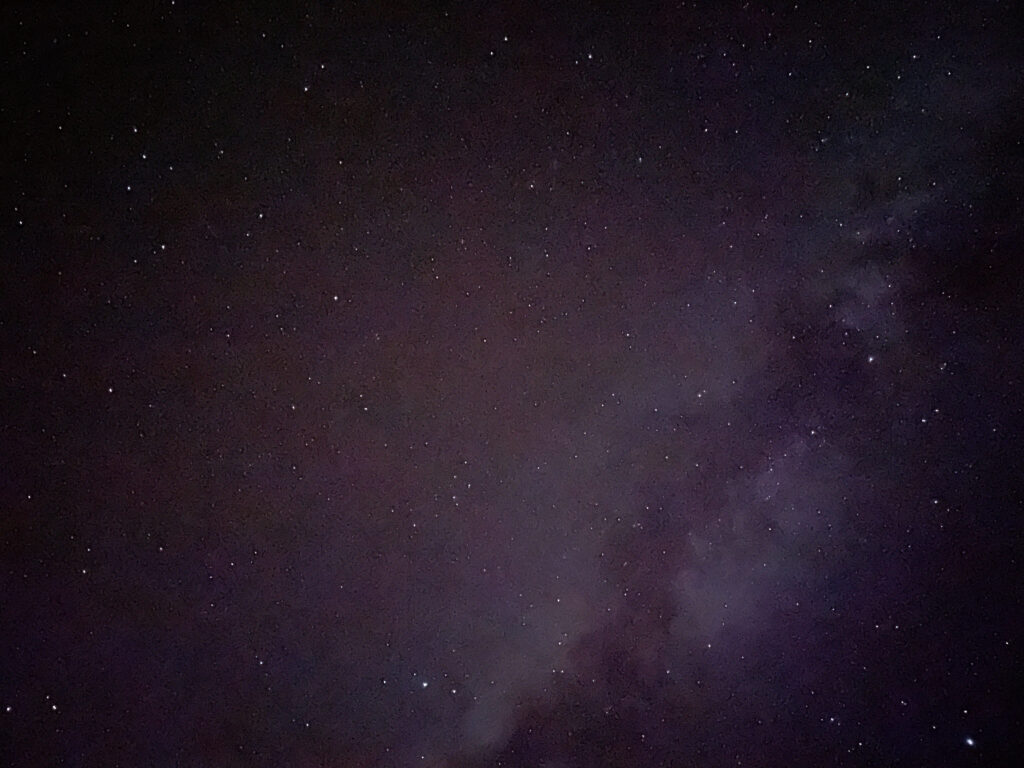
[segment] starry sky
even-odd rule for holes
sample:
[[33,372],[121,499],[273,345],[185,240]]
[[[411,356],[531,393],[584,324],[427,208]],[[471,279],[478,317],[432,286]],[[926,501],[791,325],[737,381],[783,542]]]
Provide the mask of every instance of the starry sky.
[[330,766],[334,767],[961,766],[1010,764],[1020,739],[1022,491],[1020,465],[1024,215],[1024,67],[1012,2],[802,3],[204,3],[164,0],[138,3],[10,3],[0,13],[0,250],[0,763],[6,766]]

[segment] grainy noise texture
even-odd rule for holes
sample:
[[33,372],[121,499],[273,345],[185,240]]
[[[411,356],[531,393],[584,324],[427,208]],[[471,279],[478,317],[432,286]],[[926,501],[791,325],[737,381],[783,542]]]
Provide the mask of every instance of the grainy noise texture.
[[0,13],[0,254],[0,762],[5,766],[177,766],[538,768],[1017,765],[1021,737],[1022,397],[1024,52],[1013,2],[806,3],[198,3],[164,0],[158,3],[8,3]]

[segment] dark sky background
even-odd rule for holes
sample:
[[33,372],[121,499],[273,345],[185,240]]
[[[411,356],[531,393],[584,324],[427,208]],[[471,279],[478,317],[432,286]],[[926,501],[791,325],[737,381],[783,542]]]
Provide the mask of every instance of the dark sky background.
[[334,767],[958,766],[1019,764],[1022,534],[1021,430],[1024,71],[1019,12],[1011,2],[570,4],[511,3],[252,4],[248,3],[14,3],[0,11],[0,254],[0,765]]

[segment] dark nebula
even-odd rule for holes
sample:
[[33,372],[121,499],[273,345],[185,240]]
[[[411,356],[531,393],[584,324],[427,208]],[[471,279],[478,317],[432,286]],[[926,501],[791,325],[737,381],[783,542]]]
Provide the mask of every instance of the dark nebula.
[[1012,2],[742,3],[205,3],[11,2],[0,13],[2,185],[0,308],[0,766],[532,767],[537,768],[1018,765],[1021,738],[1022,370],[1024,215],[1024,57],[1019,9]]

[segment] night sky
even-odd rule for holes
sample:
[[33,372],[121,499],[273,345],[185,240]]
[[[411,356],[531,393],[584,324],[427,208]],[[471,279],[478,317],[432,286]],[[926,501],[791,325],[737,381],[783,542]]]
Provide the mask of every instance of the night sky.
[[163,3],[7,3],[0,16],[0,766],[536,767],[1020,765],[1024,518],[1021,313],[1024,308],[1024,52],[1013,2],[483,4]]

